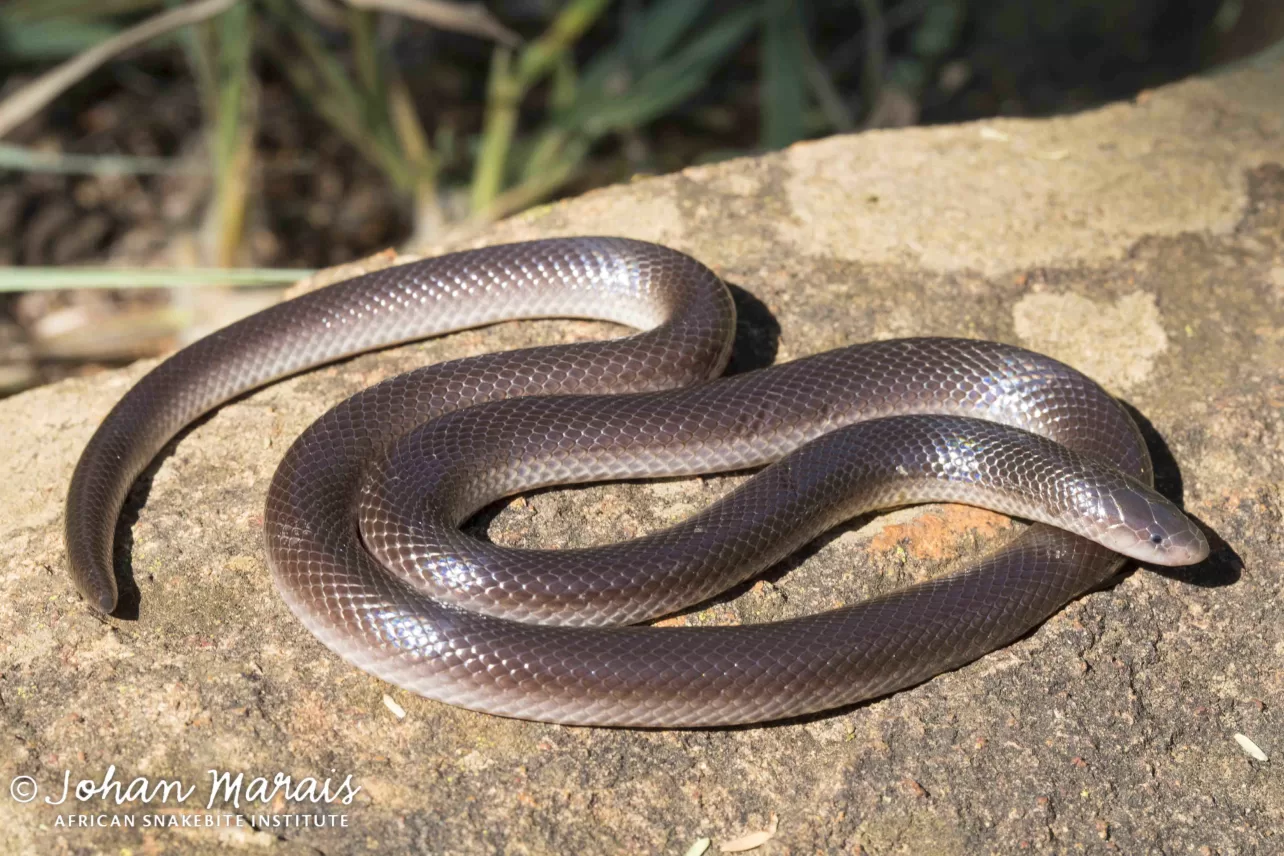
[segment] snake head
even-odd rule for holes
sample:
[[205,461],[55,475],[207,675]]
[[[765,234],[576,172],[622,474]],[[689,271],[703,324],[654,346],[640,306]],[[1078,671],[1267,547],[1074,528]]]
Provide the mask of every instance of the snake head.
[[1209,545],[1202,531],[1177,507],[1152,490],[1137,483],[1124,490],[1111,492],[1101,504],[1107,510],[1105,531],[1098,539],[1104,546],[1143,562],[1167,566],[1191,565],[1203,561],[1209,555]]

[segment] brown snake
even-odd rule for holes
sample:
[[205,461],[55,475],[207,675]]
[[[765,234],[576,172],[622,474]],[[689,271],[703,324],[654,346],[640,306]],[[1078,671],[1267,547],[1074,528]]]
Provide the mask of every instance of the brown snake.
[[[265,520],[268,556],[278,588],[294,613],[329,647],[360,668],[430,698],[503,715],[570,723],[683,726],[752,722],[803,714],[886,694],[965,663],[1018,637],[1076,596],[1113,575],[1127,555],[1164,565],[1198,562],[1209,550],[1201,531],[1152,489],[1151,462],[1132,418],[1092,380],[1049,358],[1009,345],[962,339],[908,339],[856,345],[717,381],[731,349],[735,309],[719,278],[694,260],[664,247],[623,239],[567,238],[485,248],[380,270],[271,307],[177,352],[140,381],[106,417],[76,467],[67,503],[66,541],[73,578],[88,602],[106,613],[117,604],[111,545],[117,515],[132,482],[176,432],[229,398],[303,369],[384,345],[515,318],[591,316],[649,330],[627,338],[491,354],[417,369],[364,390],[322,416],[287,451],[269,490]],[[751,626],[660,628],[625,626],[696,603],[756,573],[837,523],[868,510],[925,501],[966,501],[1039,522],[970,569],[871,600],[804,618]],[[772,464],[696,517],[639,540],[585,550],[535,551],[498,546],[463,533],[459,524],[497,498],[544,485],[735,470]]]

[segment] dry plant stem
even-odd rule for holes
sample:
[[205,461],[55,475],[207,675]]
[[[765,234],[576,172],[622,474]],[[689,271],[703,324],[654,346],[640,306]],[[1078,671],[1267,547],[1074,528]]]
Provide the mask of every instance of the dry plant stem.
[[887,25],[878,0],[856,0],[865,19],[865,36],[864,67],[862,71],[862,85],[865,114],[871,116],[877,105],[882,89],[882,80],[886,58],[886,43]]
[[471,193],[471,209],[476,212],[485,209],[498,193],[502,185],[504,169],[517,122],[517,108],[523,93],[520,84],[511,73],[512,52],[505,48],[498,48],[493,57],[483,132],[474,171]]
[[275,54],[281,68],[299,93],[350,143],[369,161],[387,175],[394,185],[404,188],[409,186],[404,159],[390,134],[370,133],[363,104],[367,96],[352,80],[343,65],[330,52],[306,16],[295,14],[295,8],[282,0],[271,0],[265,8],[291,37],[305,55],[300,59],[287,50],[271,30],[264,32],[267,50]]
[[230,266],[235,263],[243,237],[255,158],[256,106],[256,81],[250,66],[250,46],[253,23],[248,7],[240,6],[210,24],[217,33],[218,60],[215,67],[214,88],[208,101],[214,111],[208,118],[213,159],[216,167],[216,188],[206,216],[204,242],[208,260],[219,266]]
[[363,96],[361,106],[365,112],[365,125],[384,150],[398,162],[398,170],[388,176],[411,201],[414,218],[414,242],[431,241],[440,231],[445,219],[437,202],[437,162],[414,107],[413,100],[394,63],[386,62],[375,34],[375,12],[351,6],[349,18],[349,29],[354,50],[358,75],[357,82]]
[[521,36],[504,27],[481,3],[464,4],[437,0],[347,0],[349,5],[361,9],[386,11],[422,21],[439,28],[487,38],[510,47],[521,45]]
[[0,138],[40,110],[60,94],[114,56],[178,28],[202,21],[219,14],[232,7],[239,0],[199,0],[190,4],[157,15],[117,35],[59,65],[22,88],[0,103]]
[[501,192],[510,149],[517,127],[518,109],[522,100],[530,89],[557,67],[566,52],[596,20],[609,4],[609,0],[573,0],[561,10],[558,16],[539,39],[523,47],[515,62],[512,50],[497,48],[491,70],[487,108],[480,149],[474,170],[470,201],[472,212],[485,212]]
[[298,7],[319,24],[329,29],[340,30],[346,26],[347,20],[344,8],[338,4],[337,0],[296,0]]
[[495,196],[486,206],[471,213],[461,226],[461,234],[472,233],[501,218],[514,214],[542,201],[574,176],[579,164],[588,151],[588,144],[582,141],[572,141],[557,161],[549,161],[543,169]]
[[397,173],[389,176],[403,189],[408,189],[412,183],[409,168],[392,126],[386,95],[384,67],[379,54],[379,47],[375,33],[375,13],[350,6],[347,26],[356,72],[352,85],[357,95],[355,103],[359,123],[398,164]]
[[254,124],[246,121],[240,128],[230,157],[220,164],[218,186],[207,213],[204,229],[203,242],[210,260],[217,266],[230,266],[235,263],[244,233],[254,160]]
[[438,180],[439,162],[432,150],[414,107],[412,98],[403,79],[391,69],[388,77],[387,100],[391,122],[401,149],[407,161],[412,179],[413,231],[409,245],[416,246],[432,243],[440,238],[446,226],[446,217],[438,196]]

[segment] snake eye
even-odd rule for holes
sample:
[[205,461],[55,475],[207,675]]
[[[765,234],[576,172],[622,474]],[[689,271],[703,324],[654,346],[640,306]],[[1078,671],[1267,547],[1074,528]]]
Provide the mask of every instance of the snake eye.
[[1164,539],[1162,535],[1155,533],[1150,536],[1150,540],[1152,544],[1158,545],[1162,543]]

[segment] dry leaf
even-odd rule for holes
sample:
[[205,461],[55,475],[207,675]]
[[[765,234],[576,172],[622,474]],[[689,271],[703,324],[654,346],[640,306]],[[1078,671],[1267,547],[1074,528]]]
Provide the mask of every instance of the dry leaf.
[[384,694],[382,699],[384,704],[391,713],[399,720],[406,717],[406,712],[391,696]]
[[706,837],[697,839],[688,849],[683,856],[702,856],[708,849],[712,840]]
[[1244,752],[1254,759],[1260,762],[1268,762],[1268,756],[1248,737],[1240,733],[1234,733],[1234,738]]
[[778,816],[774,812],[771,816],[767,830],[750,833],[735,839],[719,844],[719,851],[723,853],[742,852],[757,848],[764,844],[775,836],[778,823]]

